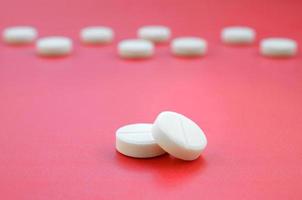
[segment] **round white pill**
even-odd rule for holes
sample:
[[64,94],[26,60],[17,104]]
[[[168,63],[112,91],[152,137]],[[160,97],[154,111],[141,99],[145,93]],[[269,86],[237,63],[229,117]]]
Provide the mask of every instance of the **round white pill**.
[[173,40],[171,46],[171,50],[174,55],[181,56],[200,56],[205,54],[207,50],[207,43],[204,39],[196,37],[181,37]]
[[153,125],[152,129],[152,133],[155,140],[160,147],[170,154],[177,158],[185,160],[192,160],[197,159],[205,148],[207,144],[207,140],[205,135],[199,126],[190,119],[180,114],[173,112],[167,111],[159,114],[156,119]]
[[124,126],[120,128],[116,131],[116,149],[121,153],[128,156],[138,158],[148,158],[158,156],[164,154],[165,152],[155,141],[153,137],[151,132],[152,124],[142,123],[138,123],[140,124],[133,124]]
[[80,37],[83,43],[90,44],[106,44],[112,42],[112,41],[114,37],[114,33],[112,29],[108,27],[100,26],[94,26],[90,27],[87,27],[81,30]]
[[119,43],[118,46],[118,52],[121,57],[126,58],[147,58],[152,56],[154,52],[154,46],[152,42],[146,40],[140,39],[127,39],[129,40],[124,40]]
[[5,29],[3,33],[3,39],[6,43],[11,44],[26,44],[31,43],[36,39],[38,34],[36,29],[34,27],[28,26],[18,26],[14,27],[10,27]]
[[290,57],[295,55],[297,51],[297,44],[294,40],[286,38],[265,38],[267,39],[263,39],[260,43],[260,53],[265,56],[276,57]]
[[58,36],[53,36],[51,37],[47,37],[39,39],[36,44],[36,50],[39,55],[46,56],[62,56],[70,54],[72,50],[72,40],[66,37]]
[[170,29],[168,27],[164,26],[157,25],[153,25],[151,26],[144,26],[140,28],[139,29],[137,33],[138,37],[142,39],[144,39],[157,43],[164,42],[168,40],[169,40],[171,33]]
[[255,39],[255,34],[256,36],[255,30],[249,27],[239,26],[230,26],[232,27],[227,27],[222,30],[221,34],[221,38],[224,43],[229,44],[238,44],[236,45],[245,44],[251,44]]

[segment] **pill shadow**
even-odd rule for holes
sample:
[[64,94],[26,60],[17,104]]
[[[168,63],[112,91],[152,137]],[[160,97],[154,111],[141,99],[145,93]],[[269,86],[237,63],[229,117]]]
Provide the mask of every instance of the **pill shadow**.
[[118,55],[116,57],[121,61],[131,63],[137,63],[144,62],[150,60],[156,56],[154,55],[150,57],[134,58],[128,58],[122,57]]
[[207,166],[206,160],[202,156],[197,159],[193,161],[184,161],[173,157],[167,154],[158,157],[145,159],[140,159],[128,157],[116,151],[115,160],[117,165],[124,169],[128,170],[135,173],[151,173],[154,175],[153,177],[157,184],[161,184],[167,186],[173,186],[184,183],[184,182],[188,181],[195,176],[194,175],[203,173]]
[[20,49],[25,48],[34,47],[34,44],[32,43],[4,43],[4,46],[9,48],[13,48]]
[[50,60],[48,61],[55,60],[63,60],[72,56],[71,54],[65,55],[56,55],[50,56],[40,55],[36,53],[35,52],[35,56],[42,60]]
[[207,56],[208,55],[204,55],[200,56],[198,55],[186,56],[182,56],[171,54],[172,57],[179,60],[189,61],[191,60],[193,61],[198,60],[202,60],[206,58]]
[[297,55],[289,56],[273,56],[265,55],[265,56],[259,53],[258,52],[258,56],[263,58],[267,60],[276,61],[285,61],[289,60],[294,59],[298,56]]

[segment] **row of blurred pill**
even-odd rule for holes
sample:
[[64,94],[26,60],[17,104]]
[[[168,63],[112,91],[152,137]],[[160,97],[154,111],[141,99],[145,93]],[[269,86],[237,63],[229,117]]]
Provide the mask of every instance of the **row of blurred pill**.
[[[123,40],[118,44],[118,52],[121,57],[126,58],[146,58],[151,57],[154,53],[154,44],[169,42],[171,35],[171,31],[167,26],[154,25],[152,26],[144,26],[138,29],[137,34],[138,38]],[[260,41],[260,53],[265,56],[278,57],[287,57],[294,56],[297,52],[298,46],[295,40],[285,38],[266,38]],[[173,39],[171,43],[171,50],[174,55],[181,56],[192,57],[205,55],[207,51],[207,42],[204,38],[190,36],[188,37],[181,37]],[[72,40],[69,38],[61,36],[52,36],[38,39],[36,45],[37,54],[44,56],[58,56],[67,55],[72,52]],[[249,27],[239,26],[225,27],[221,32],[221,39],[225,44],[236,45],[250,45],[255,41],[256,35],[255,30]],[[15,45],[28,44],[34,42],[38,36],[38,32],[34,27],[28,26],[7,27],[3,32],[3,40],[8,44]],[[110,27],[100,26],[92,26],[81,29],[80,38],[84,44],[95,45],[102,45],[111,43],[114,38],[114,32]]]

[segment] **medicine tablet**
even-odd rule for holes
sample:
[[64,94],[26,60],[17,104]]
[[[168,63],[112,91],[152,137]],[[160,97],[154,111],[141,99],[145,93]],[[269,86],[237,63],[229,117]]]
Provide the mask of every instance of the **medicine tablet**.
[[6,43],[11,44],[26,44],[31,43],[36,39],[38,34],[36,29],[34,27],[28,26],[18,26],[14,27],[10,27],[5,29],[3,33],[3,39]]
[[276,57],[289,57],[294,56],[297,52],[297,44],[294,40],[286,38],[265,38],[267,39],[263,39],[260,43],[260,53],[265,56]]
[[157,25],[154,25],[150,26],[144,26],[139,29],[137,33],[137,34],[139,38],[144,39],[157,43],[164,42],[168,40],[169,40],[171,33],[170,29],[168,27],[164,26]]
[[142,123],[138,124],[133,124],[124,126],[120,128],[116,131],[116,149],[121,153],[127,156],[138,158],[148,158],[157,156],[161,155],[165,153],[165,151],[161,148],[157,144],[154,139],[151,132],[152,124]]
[[200,56],[205,54],[207,50],[207,43],[204,39],[196,37],[181,37],[173,40],[171,46],[171,50],[174,55],[181,56]]
[[239,26],[234,26],[230,27],[227,27],[222,30],[221,34],[221,38],[224,43],[229,44],[243,45],[244,44],[250,44],[254,42],[256,33],[255,34],[255,30],[249,27]]
[[152,129],[152,133],[155,140],[160,147],[173,156],[180,159],[187,160],[192,160],[197,159],[205,148],[207,144],[207,140],[205,135],[199,126],[190,119],[180,114],[173,112],[167,111],[159,114],[156,119],[153,125]]
[[108,27],[100,26],[94,26],[90,27],[87,27],[81,30],[80,37],[83,43],[90,44],[106,44],[112,42],[112,41],[114,37],[114,33],[112,29]]
[[118,52],[121,57],[126,58],[147,58],[152,56],[154,52],[154,46],[152,42],[146,40],[140,39],[127,39],[129,40],[124,40],[119,43],[118,46]]
[[36,50],[39,55],[46,56],[62,56],[70,54],[72,50],[72,42],[70,38],[59,36],[53,36],[51,37],[47,37],[39,39],[36,44]]

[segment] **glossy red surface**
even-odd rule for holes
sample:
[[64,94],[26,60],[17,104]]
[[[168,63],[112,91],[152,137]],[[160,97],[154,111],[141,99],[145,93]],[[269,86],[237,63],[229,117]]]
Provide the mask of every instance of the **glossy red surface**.
[[[219,36],[222,26],[241,24],[252,26],[257,30],[258,38],[270,36],[284,36],[292,38],[302,45],[302,1],[296,0],[285,1],[281,0],[229,0],[225,1],[213,0],[126,1],[118,0],[107,1],[85,0],[29,0],[25,1],[11,0],[2,0],[0,11],[0,28],[13,25],[30,24],[37,27],[41,36],[58,34],[72,37],[75,41],[75,51],[70,57],[54,59],[41,58],[35,55],[34,46],[14,47],[0,43],[0,197],[7,200],[110,199],[194,199],[297,200],[302,199],[302,138],[301,134],[302,124],[302,58],[301,53],[291,59],[272,59],[261,57],[258,53],[257,44],[249,47],[231,47],[221,44]],[[184,162],[165,156],[153,159],[141,160],[125,157],[115,151],[115,129],[128,123],[152,122],[158,113],[164,110],[172,110],[185,114],[197,122],[205,131],[209,142],[203,157],[193,162]],[[174,36],[195,35],[204,37],[209,43],[209,52],[205,57],[194,59],[176,58],[170,55],[168,45],[158,45],[154,58],[140,61],[121,60],[116,53],[116,43],[121,39],[135,36],[136,28],[146,24],[163,24],[171,27]],[[90,47],[81,45],[78,39],[79,30],[85,25],[110,25],[116,30],[117,37],[114,44],[103,47]]]

